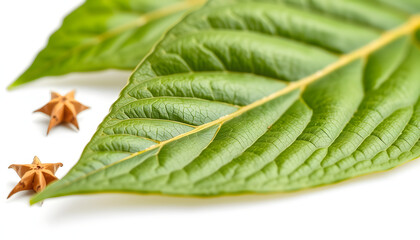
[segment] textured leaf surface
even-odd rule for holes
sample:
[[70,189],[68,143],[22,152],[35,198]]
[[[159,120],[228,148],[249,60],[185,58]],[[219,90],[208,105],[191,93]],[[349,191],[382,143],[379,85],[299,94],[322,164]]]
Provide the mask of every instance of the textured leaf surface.
[[47,45],[38,55],[32,64],[15,82],[10,85],[9,89],[45,76],[61,75],[73,72],[83,72],[101,70],[113,68],[114,69],[132,70],[149,51],[167,29],[179,20],[185,11],[202,4],[205,0],[87,0],[85,3],[65,18],[61,27],[51,37]]
[[356,176],[388,169],[418,157],[420,153],[420,47],[413,33],[420,27],[420,17],[412,14],[420,11],[418,1],[292,0],[229,0],[215,0],[189,15],[169,32],[153,53],[141,63],[84,152],[76,166],[63,178],[32,199],[34,203],[46,198],[78,193],[109,192],[161,193],[179,195],[215,195],[252,192],[280,192],[296,190],[332,183]]

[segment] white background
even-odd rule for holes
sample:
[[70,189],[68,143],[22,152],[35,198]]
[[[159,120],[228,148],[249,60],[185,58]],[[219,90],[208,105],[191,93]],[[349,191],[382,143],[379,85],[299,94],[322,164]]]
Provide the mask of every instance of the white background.
[[[43,204],[30,207],[28,202],[32,192],[19,193],[6,201],[6,196],[20,179],[12,169],[7,169],[10,164],[30,163],[35,154],[44,162],[61,162],[65,165],[57,171],[57,176],[62,177],[76,162],[82,150],[107,112],[109,107],[117,97],[120,89],[124,86],[129,73],[113,71],[90,74],[73,74],[69,76],[46,78],[10,92],[4,90],[31,62],[36,54],[46,43],[48,37],[60,24],[63,17],[82,2],[81,0],[20,0],[6,1],[0,2],[0,221],[0,239],[105,239],[318,239],[420,239],[420,161],[413,161],[389,172],[362,177],[332,186],[291,194],[277,194],[261,196],[247,196],[201,199],[115,194],[106,194],[64,197],[46,200]],[[34,110],[48,102],[50,89],[64,94],[73,89],[77,89],[76,98],[92,108],[79,115],[80,132],[66,126],[57,127],[46,137],[48,118],[40,113],[32,114]]]

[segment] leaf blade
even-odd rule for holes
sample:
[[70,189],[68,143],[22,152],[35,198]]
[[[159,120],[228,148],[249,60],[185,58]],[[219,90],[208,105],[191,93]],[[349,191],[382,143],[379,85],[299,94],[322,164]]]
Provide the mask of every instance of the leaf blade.
[[[47,188],[47,190],[34,198],[32,203],[45,198],[78,193],[116,191],[181,195],[217,195],[233,193],[255,192],[290,191],[336,182],[355,176],[388,169],[420,155],[419,93],[420,85],[417,79],[420,70],[415,67],[420,57],[420,51],[406,35],[411,34],[420,27],[420,18],[416,16],[397,28],[386,31],[375,40],[349,52],[332,62],[322,59],[335,58],[334,54],[317,50],[317,55],[325,54],[326,58],[315,58],[312,67],[305,70],[297,67],[294,73],[283,67],[286,61],[302,63],[309,60],[300,58],[299,50],[308,46],[294,47],[296,43],[283,45],[284,41],[275,41],[272,51],[253,49],[248,43],[230,45],[227,51],[222,51],[226,44],[222,40],[219,51],[215,48],[205,51],[199,47],[192,51],[190,43],[197,46],[196,32],[187,22],[197,24],[195,16],[200,16],[214,7],[217,13],[221,2],[213,1],[201,10],[189,15],[184,21],[171,30],[152,55],[137,68],[119,100],[114,104],[110,115],[104,121],[79,162],[65,178]],[[230,83],[239,87],[226,88],[236,93],[217,98],[204,90],[220,93],[222,89],[215,87],[209,89],[207,84],[200,88],[200,83],[205,82],[201,77],[213,74],[226,77],[221,82],[229,80],[231,70],[238,74],[247,73],[257,81],[246,83],[264,92],[261,99],[240,106],[238,110],[209,122],[193,123],[194,129],[158,143],[124,158],[116,158],[97,167],[92,171],[83,166],[93,163],[90,150],[100,138],[108,138],[101,131],[118,123],[113,114],[126,111],[125,106],[139,97],[158,98],[164,95],[179,95],[212,100],[218,99],[230,103],[235,102],[236,95],[248,95],[253,93],[241,90],[239,81]],[[402,41],[398,48],[408,50],[391,73],[375,74],[366,81],[365,67],[374,62],[385,52],[400,53],[392,50],[395,41]],[[284,47],[288,48],[289,59],[280,57],[283,61],[268,61],[281,72],[265,71],[267,63],[258,55],[271,56],[272,52]],[[208,145],[195,148],[189,136],[199,137],[203,132],[218,127]],[[183,81],[185,76],[199,76],[190,85],[174,86],[174,82]],[[174,48],[173,41],[181,34],[187,34],[188,43],[183,43]],[[271,82],[276,91],[270,91],[270,87],[257,88],[261,79]],[[246,57],[262,59],[249,66],[241,60]],[[162,93],[158,89],[146,91],[153,81],[161,85]],[[188,64],[204,56],[204,60],[214,64]],[[171,69],[154,69],[158,62]],[[260,39],[248,34],[250,40],[260,44]],[[302,72],[311,72],[297,80]],[[196,154],[184,155],[193,149]],[[214,36],[205,35],[207,42]],[[164,113],[158,117],[167,120]],[[241,5],[243,1],[231,1]],[[171,80],[162,81],[162,76]],[[231,34],[227,39],[235,40]],[[320,46],[310,46],[316,50]],[[296,54],[289,53],[297,49]],[[158,159],[164,158],[163,164]],[[175,89],[173,92],[164,89]]]
[[116,69],[131,70],[136,66],[139,60],[143,58],[166,30],[183,16],[186,11],[203,3],[201,0],[182,0],[148,1],[141,0],[131,1],[122,0],[106,1],[94,1],[88,0],[65,18],[62,25],[50,38],[47,45],[38,55],[26,71],[8,86],[9,90],[42,77],[49,76],[56,76],[74,72],[84,72],[108,69]]

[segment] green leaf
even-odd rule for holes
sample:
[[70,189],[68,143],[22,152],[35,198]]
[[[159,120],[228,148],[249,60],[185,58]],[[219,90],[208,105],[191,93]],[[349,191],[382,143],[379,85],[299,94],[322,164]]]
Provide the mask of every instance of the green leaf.
[[173,25],[190,9],[203,4],[205,0],[87,0],[86,2],[66,17],[61,27],[51,36],[47,45],[38,55],[30,67],[12,84],[7,89],[11,89],[42,77],[61,75],[73,72],[84,72],[108,69],[115,69],[132,70],[145,55],[150,51],[152,47],[169,27]]
[[136,69],[127,85],[83,153],[80,160],[64,178],[52,184],[32,199],[32,204],[47,198],[80,193],[109,192],[157,193],[176,195],[197,195],[206,196],[261,192],[286,192],[328,184],[364,174],[386,170],[420,156],[420,47],[413,35],[420,26],[420,16],[409,13],[405,9],[420,11],[420,7],[409,0],[400,0],[397,4],[387,5],[388,1],[287,0],[213,0],[201,9],[190,14],[170,31],[151,54]]

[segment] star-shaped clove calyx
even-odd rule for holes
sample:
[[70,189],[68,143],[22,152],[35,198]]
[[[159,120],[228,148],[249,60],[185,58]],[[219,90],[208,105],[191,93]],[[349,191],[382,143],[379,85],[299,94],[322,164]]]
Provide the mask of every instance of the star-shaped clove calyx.
[[35,156],[33,160],[32,164],[13,164],[8,167],[15,170],[21,179],[20,181],[14,188],[10,193],[7,198],[9,198],[16,193],[25,190],[33,190],[38,193],[42,191],[49,184],[54,181],[59,179],[55,175],[55,173],[59,167],[61,167],[64,165],[61,163],[41,163],[38,157]]
[[63,96],[55,92],[51,92],[51,98],[50,102],[46,104],[46,105],[39,109],[33,112],[41,112],[46,114],[51,117],[48,128],[47,132],[47,136],[52,128],[56,126],[61,123],[70,123],[74,125],[78,130],[79,127],[76,115],[89,108],[74,99],[75,91],[72,91]]

